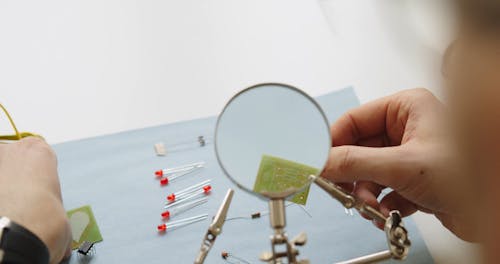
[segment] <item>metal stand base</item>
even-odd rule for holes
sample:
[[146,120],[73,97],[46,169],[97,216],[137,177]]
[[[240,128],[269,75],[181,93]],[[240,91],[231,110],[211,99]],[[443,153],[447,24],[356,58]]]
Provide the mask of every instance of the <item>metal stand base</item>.
[[[260,260],[272,264],[290,263],[309,264],[309,260],[296,260],[299,253],[298,249],[296,247],[304,245],[307,241],[307,237],[305,233],[302,233],[290,241],[289,241],[284,229],[286,225],[286,219],[284,199],[272,199],[269,203],[270,220],[271,226],[274,230],[274,234],[270,236],[272,252],[263,252],[260,257]],[[283,244],[287,251],[279,251],[278,248],[283,248]]]

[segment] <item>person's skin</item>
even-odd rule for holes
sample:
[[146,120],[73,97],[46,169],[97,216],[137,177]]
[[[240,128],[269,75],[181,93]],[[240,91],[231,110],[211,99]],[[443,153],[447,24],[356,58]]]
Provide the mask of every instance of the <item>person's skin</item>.
[[[390,209],[400,210],[405,216],[420,210],[433,214],[450,230],[463,239],[483,242],[485,246],[485,262],[497,263],[500,258],[500,211],[498,205],[500,201],[500,142],[497,137],[500,133],[500,5],[494,1],[459,1],[461,25],[459,33],[445,64],[446,88],[449,109],[444,107],[431,93],[421,89],[404,91],[395,95],[383,98],[350,111],[332,125],[332,146],[330,159],[322,175],[327,178],[344,186],[387,215]],[[386,186],[395,190],[377,202],[380,192]],[[486,3],[497,5],[496,10],[490,6],[480,9]]]
[[[330,153],[330,158],[322,174],[325,177],[344,186],[372,206],[380,209],[387,217],[390,210],[398,209],[405,217],[419,210],[433,214],[450,230],[464,239],[474,240],[475,236],[466,223],[460,209],[462,205],[459,193],[461,182],[454,179],[459,175],[455,162],[458,158],[451,147],[449,134],[443,121],[447,115],[444,105],[425,89],[413,89],[380,99],[348,112],[332,125],[331,130],[333,146]],[[387,186],[394,190],[383,198],[380,202],[376,199]],[[375,223],[380,227],[384,223]]]
[[57,161],[54,152],[42,139],[30,137],[11,144],[0,144],[0,216],[5,216],[36,234],[48,246],[51,264],[59,263],[66,255],[70,254],[71,233],[67,217],[63,207],[57,169]]
[[500,142],[497,137],[500,133],[500,1],[468,1],[464,0],[460,3],[463,7],[461,31],[452,49],[449,62],[448,79],[448,95],[451,107],[454,111],[454,120],[456,135],[459,140],[461,151],[466,161],[468,174],[465,180],[474,184],[469,184],[471,191],[474,195],[474,202],[475,214],[477,218],[476,226],[480,227],[479,234],[481,241],[485,246],[485,260],[489,263],[497,263],[500,258],[500,207]]

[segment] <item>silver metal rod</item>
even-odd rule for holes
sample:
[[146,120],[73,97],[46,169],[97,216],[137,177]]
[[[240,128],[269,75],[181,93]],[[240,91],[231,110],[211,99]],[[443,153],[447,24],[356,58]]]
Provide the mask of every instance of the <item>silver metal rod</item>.
[[336,264],[363,264],[374,263],[389,259],[392,257],[391,251],[387,250],[385,251],[384,251],[368,255],[341,262],[337,262]]
[[270,220],[271,226],[275,229],[283,229],[286,225],[286,220],[285,209],[284,200],[282,199],[274,199],[269,201],[269,206]]
[[331,196],[342,204],[345,208],[349,209],[353,207],[354,207],[356,202],[354,197],[348,194],[343,190],[342,189],[331,182],[323,178],[317,176],[311,175],[308,177],[313,180],[317,185],[325,191]]
[[339,201],[345,208],[350,209],[354,207],[360,212],[372,218],[377,220],[378,222],[385,223],[386,217],[380,212],[374,208],[366,204],[358,198],[348,193],[340,187],[329,181],[323,178],[312,175],[310,177],[317,185],[328,193],[335,199]]
[[374,208],[358,200],[357,199],[355,207],[359,212],[363,213],[381,223],[385,223],[385,222],[387,218],[380,212]]

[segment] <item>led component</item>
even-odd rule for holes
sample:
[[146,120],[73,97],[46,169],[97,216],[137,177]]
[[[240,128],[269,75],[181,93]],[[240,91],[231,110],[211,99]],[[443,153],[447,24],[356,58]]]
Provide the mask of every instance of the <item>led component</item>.
[[177,192],[171,193],[171,194],[167,196],[167,200],[172,202],[176,200],[176,198],[179,198],[183,196],[187,196],[198,190],[203,187],[209,185],[211,181],[211,179],[209,179],[194,185],[186,188]]
[[205,198],[200,198],[193,201],[189,202],[183,204],[172,208],[161,213],[161,217],[166,220],[176,215],[178,215],[191,209],[207,202],[209,198],[203,197]]
[[166,223],[157,226],[157,231],[160,233],[164,233],[168,231],[166,230],[172,230],[198,222],[205,220],[208,218],[208,214],[202,214],[204,215],[200,215],[183,219],[171,222],[167,225]]
[[189,200],[202,195],[207,195],[211,192],[212,188],[211,185],[205,185],[207,186],[203,186],[199,189],[189,193],[184,193],[180,195],[176,196],[177,195],[172,194],[167,197],[168,202],[171,203],[178,201],[185,200]]
[[198,165],[196,166],[192,166],[188,167],[178,168],[165,169],[159,170],[155,172],[156,177],[159,178],[174,175],[189,172],[203,167],[203,165]]
[[163,186],[164,185],[168,185],[169,181],[169,179],[167,178],[163,178],[160,180],[160,184]]
[[167,197],[168,202],[171,203],[178,202],[176,201],[190,200],[199,196],[206,195],[210,194],[210,193],[212,190],[212,186],[208,185],[207,185],[191,193],[181,194],[180,196],[176,196],[172,194]]
[[180,170],[174,173],[168,174],[168,176],[164,176],[160,178],[160,185],[163,186],[170,184],[168,183],[183,176],[188,175],[197,171],[203,167],[203,165],[199,165],[201,166],[195,166],[184,170]]
[[161,177],[166,175],[176,173],[203,167],[205,164],[205,162],[201,161],[202,162],[197,162],[180,166],[171,168],[167,168],[156,171],[155,174],[157,177]]
[[[198,194],[195,194],[195,195],[190,196],[183,199],[177,200],[173,202],[169,202],[167,201],[164,207],[164,209],[167,209],[180,206],[193,201],[193,199],[197,199],[195,198],[201,199],[197,197],[202,195]],[[206,195],[209,193],[205,194]],[[204,198],[206,197],[201,197]]]
[[162,212],[161,215],[162,218],[166,219],[170,218],[170,211],[164,211],[166,212]]

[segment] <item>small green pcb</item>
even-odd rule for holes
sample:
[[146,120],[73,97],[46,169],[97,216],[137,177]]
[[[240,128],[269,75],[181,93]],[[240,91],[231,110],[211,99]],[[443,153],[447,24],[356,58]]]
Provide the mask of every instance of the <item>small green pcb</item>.
[[73,240],[72,243],[72,249],[78,248],[82,243],[86,241],[95,243],[103,240],[102,236],[90,206],[87,205],[85,206],[67,211],[67,215],[70,222]]
[[[253,190],[256,192],[277,192],[284,191],[290,188],[302,188],[308,181],[308,177],[311,175],[316,175],[319,170],[315,168],[295,162],[267,155],[263,155]],[[304,205],[306,204],[309,192],[309,186],[301,192],[289,198],[289,201],[299,204]]]

